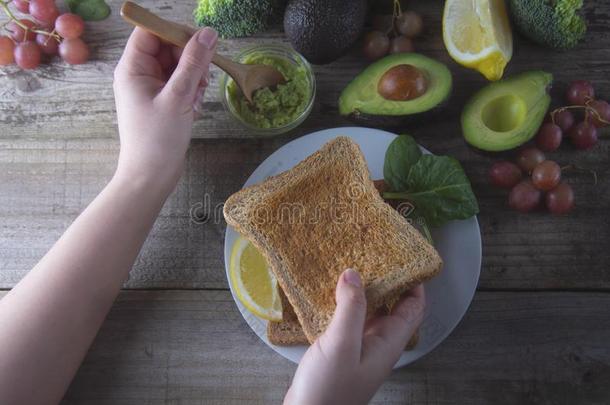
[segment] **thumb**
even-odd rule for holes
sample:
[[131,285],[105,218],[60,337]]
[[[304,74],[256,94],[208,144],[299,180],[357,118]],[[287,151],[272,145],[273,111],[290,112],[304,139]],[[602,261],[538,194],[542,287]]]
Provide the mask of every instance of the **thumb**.
[[337,285],[336,292],[336,300],[337,304],[333,318],[325,334],[325,342],[341,352],[350,354],[360,356],[367,307],[365,293],[359,273],[352,269],[348,269],[340,275]]
[[218,35],[212,28],[206,27],[194,34],[189,41],[183,51],[177,66],[161,94],[163,98],[168,99],[170,103],[175,105],[192,107],[200,82],[204,82],[207,86],[207,78],[209,70],[209,65],[215,52]]

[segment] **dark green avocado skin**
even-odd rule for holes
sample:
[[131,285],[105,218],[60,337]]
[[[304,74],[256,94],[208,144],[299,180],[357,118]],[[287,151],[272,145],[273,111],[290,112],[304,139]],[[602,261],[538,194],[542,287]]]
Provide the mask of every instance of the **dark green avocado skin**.
[[332,62],[345,53],[360,36],[363,30],[367,11],[367,5],[366,0],[291,0],[288,4],[284,16],[284,27],[285,33],[295,50],[303,55],[311,64],[324,64]]
[[442,117],[448,103],[447,101],[451,95],[449,94],[446,101],[439,104],[427,111],[411,115],[377,115],[360,113],[356,112],[345,116],[349,121],[362,126],[374,128],[397,129],[412,125],[423,124]]

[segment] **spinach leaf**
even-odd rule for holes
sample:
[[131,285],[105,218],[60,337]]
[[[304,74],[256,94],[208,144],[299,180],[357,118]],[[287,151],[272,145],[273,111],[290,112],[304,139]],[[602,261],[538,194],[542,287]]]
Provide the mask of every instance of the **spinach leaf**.
[[405,193],[396,193],[414,203],[418,212],[423,215],[427,223],[432,226],[439,226],[448,221],[458,219],[467,219],[479,212],[478,204],[469,181],[457,159],[445,156],[423,155],[411,169],[407,180],[408,186]]
[[413,138],[408,135],[400,135],[391,142],[386,152],[383,171],[385,181],[389,186],[391,191],[405,191],[407,188],[407,179],[412,166],[418,161],[422,154],[421,150]]
[[66,4],[70,11],[71,12],[80,16],[87,21],[99,21],[107,18],[110,14],[110,7],[106,4],[104,0],[66,0]]

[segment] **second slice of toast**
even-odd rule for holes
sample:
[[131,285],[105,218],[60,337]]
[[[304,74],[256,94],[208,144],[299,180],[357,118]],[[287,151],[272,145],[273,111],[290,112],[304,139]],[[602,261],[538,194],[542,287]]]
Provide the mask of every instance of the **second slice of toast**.
[[334,292],[339,275],[348,267],[360,272],[366,295],[369,315],[405,291],[437,274],[442,266],[442,260],[436,251],[407,220],[383,201],[373,184],[364,158],[357,144],[346,137],[338,137],[298,164],[294,168],[234,194],[225,202],[224,213],[226,222],[251,241],[264,255],[294,310],[308,340],[312,343],[325,330],[334,312],[335,306]]
[[[309,342],[303,331],[303,330],[293,309],[280,287],[278,292],[282,303],[283,317],[282,321],[269,321],[267,325],[267,337],[270,343],[280,346],[286,346],[307,345]],[[411,350],[417,345],[419,338],[419,333],[416,331],[405,346],[405,350]],[[394,303],[385,305],[386,311],[380,315],[384,315],[390,312]]]

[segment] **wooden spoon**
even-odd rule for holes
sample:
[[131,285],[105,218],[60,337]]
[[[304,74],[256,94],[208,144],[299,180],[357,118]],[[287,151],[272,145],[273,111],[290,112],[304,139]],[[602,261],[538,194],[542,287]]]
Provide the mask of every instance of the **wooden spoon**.
[[[286,82],[284,76],[276,69],[270,66],[259,64],[243,64],[235,62],[215,52],[212,62],[232,77],[248,101],[252,103],[252,97],[255,90],[266,87],[272,87]],[[121,16],[130,23],[146,30],[166,41],[177,46],[184,48],[192,36],[197,30],[193,28],[164,19],[131,1],[126,1],[121,8]]]

